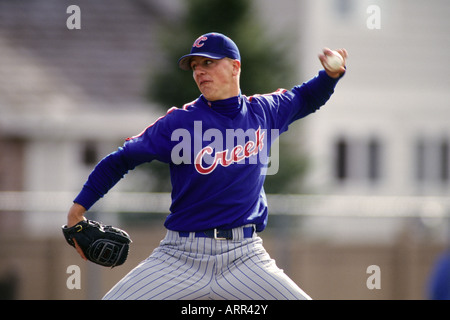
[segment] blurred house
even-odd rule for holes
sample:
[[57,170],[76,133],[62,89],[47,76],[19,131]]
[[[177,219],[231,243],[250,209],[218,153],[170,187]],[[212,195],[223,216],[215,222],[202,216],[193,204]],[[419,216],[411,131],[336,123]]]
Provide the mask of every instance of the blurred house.
[[[449,59],[450,2],[446,0],[421,1],[417,0],[255,0],[253,15],[260,18],[270,37],[284,36],[291,40],[289,52],[300,83],[316,74],[320,66],[317,55],[322,47],[347,48],[349,52],[348,71],[328,105],[291,128],[286,136],[299,142],[299,147],[310,159],[307,181],[310,195],[302,198],[289,195],[272,198],[269,204],[275,220],[277,213],[302,214],[300,231],[293,234],[267,231],[263,237],[268,250],[282,267],[315,298],[336,299],[389,299],[422,298],[431,263],[444,242],[418,241],[401,238],[403,223],[394,216],[407,217],[410,237],[420,235],[414,223],[423,223],[418,212],[429,212],[433,226],[445,229],[445,219],[435,219],[449,214],[450,168],[450,96]],[[161,115],[161,109],[145,99],[144,94],[153,70],[165,62],[159,47],[159,30],[182,14],[184,0],[78,0],[12,1],[0,0],[0,207],[5,208],[2,195],[7,191],[40,192],[65,191],[67,196],[58,207],[68,207],[95,164],[105,155],[122,145],[124,139],[136,134]],[[83,290],[67,290],[67,265],[82,263],[74,251],[68,250],[59,233],[59,226],[65,222],[66,212],[46,212],[47,203],[34,210],[18,210],[20,199],[11,199],[14,209],[1,209],[0,232],[4,245],[0,247],[0,296],[8,298],[43,299],[82,299],[99,297],[123,276],[127,268],[101,271],[88,264],[83,265]],[[160,241],[164,231],[159,225],[153,229],[133,230],[134,248],[127,266],[132,268]],[[141,174],[131,174],[114,188],[118,191],[138,190],[152,181]],[[374,263],[382,268],[382,290],[368,290],[366,267]],[[81,8],[81,29],[69,30],[66,25],[67,7],[75,4]],[[404,204],[402,196],[417,196],[431,202],[414,201]],[[30,230],[45,236],[39,239],[30,237]],[[21,225],[26,228],[27,237],[19,235]],[[50,230],[59,236],[52,240]],[[129,204],[137,198],[127,196]],[[50,198],[47,202],[62,201]],[[380,25],[376,21],[378,9]]]
[[[124,139],[140,132],[160,115],[161,111],[145,99],[145,91],[150,79],[149,74],[162,60],[158,44],[158,29],[178,16],[179,9],[172,6],[173,1],[74,1],[19,1],[0,1],[0,191],[61,191],[78,192],[94,166],[101,158],[123,144]],[[61,213],[61,222],[50,219],[43,213],[22,214],[15,212],[2,215],[0,230],[5,231],[22,223],[34,230],[62,223],[65,219],[65,214]],[[69,29],[65,23],[71,14],[66,12],[70,4],[77,4],[81,10],[81,29]],[[131,178],[118,186],[118,190],[125,190],[136,182]]]
[[448,196],[450,191],[450,84],[449,71],[450,43],[448,39],[450,3],[445,0],[426,2],[418,0],[389,1],[379,0],[327,0],[321,1],[301,0],[300,19],[301,24],[299,38],[304,51],[301,71],[305,76],[314,73],[318,66],[311,63],[311,57],[316,50],[325,46],[333,48],[345,47],[349,52],[348,73],[338,86],[329,108],[315,117],[306,119],[307,151],[311,156],[312,167],[309,184],[313,187],[313,192],[350,195]]
[[[385,242],[390,243],[406,232],[405,228],[412,228],[417,239],[425,236],[447,242],[449,238],[449,222],[443,218],[449,216],[450,172],[450,86],[449,70],[450,44],[448,39],[450,3],[445,0],[426,2],[418,0],[387,1],[381,0],[328,0],[320,1],[306,0],[299,3],[299,38],[301,50],[301,79],[316,73],[317,67],[312,58],[320,47],[345,48],[349,51],[348,72],[339,84],[329,104],[317,114],[304,120],[302,129],[307,138],[302,141],[302,145],[310,160],[307,185],[313,194],[342,196],[342,201],[325,200],[323,212],[341,217],[332,221],[329,217],[306,220],[303,225],[305,233],[313,233],[320,238],[354,241]],[[378,218],[369,219],[372,210]]]
[[[311,194],[374,196],[448,196],[450,189],[450,81],[447,76],[449,51],[450,5],[447,0],[438,0],[428,3],[417,0],[388,1],[384,0],[282,0],[254,2],[254,11],[271,37],[281,36],[291,40],[289,55],[293,59],[300,83],[316,74],[320,66],[317,56],[323,46],[333,48],[346,47],[350,53],[348,71],[328,105],[290,130],[287,135],[295,139],[300,133],[299,148],[308,155],[310,165],[306,184]],[[0,191],[66,191],[76,193],[98,160],[121,145],[124,139],[139,132],[160,115],[162,111],[143,97],[153,71],[165,61],[158,47],[160,29],[183,13],[183,1],[177,0],[107,1],[49,1],[0,1]],[[42,228],[44,213],[20,214],[16,212],[2,219],[0,231],[21,223],[34,228],[38,222]],[[81,9],[81,29],[69,30],[66,25],[68,5],[77,4]],[[138,190],[149,181],[140,175],[132,175],[116,186],[115,190]]]

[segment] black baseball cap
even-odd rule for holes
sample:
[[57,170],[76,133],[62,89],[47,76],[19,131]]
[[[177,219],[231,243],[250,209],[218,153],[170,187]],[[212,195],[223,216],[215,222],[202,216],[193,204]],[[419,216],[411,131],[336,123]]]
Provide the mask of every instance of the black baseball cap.
[[196,39],[189,54],[183,56],[178,60],[178,64],[181,69],[186,70],[191,70],[190,61],[193,56],[198,56],[205,57],[218,60],[226,57],[230,58],[234,60],[241,60],[239,50],[236,44],[228,37],[220,33],[212,32],[213,33],[208,33],[201,36]]

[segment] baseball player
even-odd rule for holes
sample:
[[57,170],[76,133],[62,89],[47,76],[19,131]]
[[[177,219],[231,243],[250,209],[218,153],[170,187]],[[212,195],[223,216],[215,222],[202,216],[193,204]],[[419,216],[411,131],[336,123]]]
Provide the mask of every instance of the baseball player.
[[191,72],[201,94],[196,100],[179,108],[172,108],[138,135],[127,139],[123,146],[99,162],[76,198],[68,214],[68,228],[84,220],[85,212],[111,189],[128,171],[143,163],[157,160],[169,164],[172,188],[170,212],[164,223],[168,233],[151,255],[132,270],[105,295],[105,299],[311,299],[276,264],[265,250],[258,234],[265,229],[268,218],[268,209],[263,185],[268,164],[267,157],[273,138],[287,130],[291,123],[316,111],[330,98],[338,81],[345,73],[346,49],[337,50],[344,60],[344,66],[337,71],[327,69],[324,62],[332,51],[326,48],[318,57],[324,67],[313,79],[290,90],[281,89],[271,94],[246,96],[241,93],[239,83],[241,64],[239,49],[231,39],[221,33],[210,33],[200,36],[193,44],[190,53],[180,58],[178,62],[180,68]]

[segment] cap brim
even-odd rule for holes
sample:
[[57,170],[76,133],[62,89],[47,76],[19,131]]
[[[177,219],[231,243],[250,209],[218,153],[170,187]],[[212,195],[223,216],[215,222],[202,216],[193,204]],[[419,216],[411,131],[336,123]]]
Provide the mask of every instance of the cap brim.
[[218,60],[225,58],[225,56],[212,53],[208,53],[202,52],[204,53],[195,53],[186,55],[181,57],[178,62],[179,67],[183,70],[189,71],[191,68],[190,64],[192,57],[196,56],[205,57]]

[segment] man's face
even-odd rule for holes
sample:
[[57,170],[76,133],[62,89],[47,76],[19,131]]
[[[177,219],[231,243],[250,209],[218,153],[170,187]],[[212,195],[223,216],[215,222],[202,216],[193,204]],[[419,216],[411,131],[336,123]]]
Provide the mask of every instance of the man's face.
[[200,91],[208,101],[212,101],[221,100],[236,96],[239,94],[239,76],[240,62],[236,60],[232,60],[226,58],[218,60],[197,56],[196,56],[191,59],[191,67],[193,71],[193,77]]

